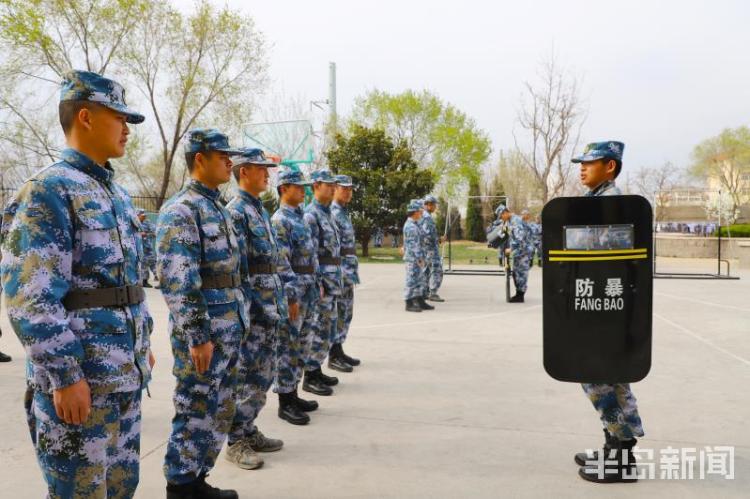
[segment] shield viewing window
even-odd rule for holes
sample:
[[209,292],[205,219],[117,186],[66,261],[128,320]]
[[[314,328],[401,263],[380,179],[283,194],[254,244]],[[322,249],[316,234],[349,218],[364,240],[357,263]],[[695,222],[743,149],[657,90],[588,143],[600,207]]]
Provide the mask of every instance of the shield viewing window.
[[567,250],[621,250],[634,248],[634,226],[631,224],[619,224],[615,225],[570,226],[563,226],[564,236],[564,248]]

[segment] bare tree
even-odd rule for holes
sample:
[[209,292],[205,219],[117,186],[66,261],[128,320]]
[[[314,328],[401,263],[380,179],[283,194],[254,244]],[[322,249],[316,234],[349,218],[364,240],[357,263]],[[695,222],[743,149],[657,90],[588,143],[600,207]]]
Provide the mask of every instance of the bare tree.
[[0,142],[4,155],[18,157],[22,164],[14,170],[17,175],[25,175],[45,163],[56,160],[61,148],[62,140],[55,112],[50,111],[56,101],[58,86],[63,74],[74,67],[104,74],[109,70],[115,53],[119,50],[126,35],[141,18],[149,3],[144,0],[5,0],[0,5],[0,39],[4,52],[0,76]]
[[656,221],[663,220],[667,212],[667,208],[672,196],[672,191],[677,185],[682,175],[682,171],[668,161],[659,167],[653,168],[642,168],[636,171],[634,175],[629,178],[638,194],[653,202],[654,206],[654,213]]
[[580,95],[579,80],[560,68],[553,54],[541,67],[540,79],[538,83],[525,82],[525,91],[517,117],[520,126],[527,136],[521,144],[514,132],[515,145],[528,169],[534,176],[538,184],[542,202],[546,203],[549,199],[563,194],[569,182],[570,173],[573,169],[569,160],[579,141],[581,128],[585,120],[585,109]]
[[[174,183],[173,170],[181,139],[188,130],[197,126],[218,124],[229,134],[237,136],[241,129],[241,124],[247,122],[253,107],[253,91],[264,83],[266,73],[265,44],[252,19],[227,7],[217,10],[206,0],[196,3],[195,11],[186,18],[164,1],[153,4],[148,18],[137,24],[131,33],[120,58],[126,71],[147,100],[155,121],[162,173],[156,194],[160,206]],[[179,186],[185,180],[185,172],[183,168],[179,173]]]

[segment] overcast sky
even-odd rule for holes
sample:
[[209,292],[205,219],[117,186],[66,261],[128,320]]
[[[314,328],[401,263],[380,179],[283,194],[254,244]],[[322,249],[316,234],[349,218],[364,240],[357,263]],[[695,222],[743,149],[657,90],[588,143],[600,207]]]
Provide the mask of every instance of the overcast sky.
[[692,146],[726,128],[750,123],[750,2],[738,0],[608,2],[576,0],[554,1],[448,1],[238,0],[227,3],[252,15],[272,46],[270,53],[272,84],[287,93],[311,99],[326,99],[329,60],[337,63],[339,113],[347,113],[356,97],[374,88],[391,92],[426,88],[469,114],[490,136],[495,150],[512,147],[515,118],[524,80],[533,80],[542,60],[554,50],[559,61],[583,78],[583,94],[589,104],[589,116],[583,131],[583,141],[618,139],[626,143],[624,167],[650,166],[670,161],[682,166],[689,163]]

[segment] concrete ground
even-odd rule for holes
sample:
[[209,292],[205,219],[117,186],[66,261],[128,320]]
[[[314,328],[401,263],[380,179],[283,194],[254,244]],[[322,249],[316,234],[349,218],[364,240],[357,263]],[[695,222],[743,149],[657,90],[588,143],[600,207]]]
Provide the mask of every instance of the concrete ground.
[[[346,350],[364,360],[354,374],[342,374],[334,397],[319,398],[321,406],[307,427],[292,426],[276,417],[277,401],[272,393],[258,424],[266,435],[284,439],[284,450],[266,456],[263,470],[240,471],[221,457],[208,482],[238,489],[241,497],[305,498],[566,497],[747,497],[750,490],[750,307],[750,272],[744,272],[740,281],[656,280],[655,287],[653,366],[648,378],[634,385],[646,433],[640,447],[654,450],[655,480],[607,486],[588,483],[578,478],[573,452],[601,445],[602,435],[597,416],[578,385],[554,381],[542,369],[541,271],[533,268],[526,304],[505,304],[501,278],[484,276],[446,276],[441,294],[448,300],[431,313],[405,313],[402,298],[403,269],[400,265],[374,264],[361,266],[362,284],[356,294],[355,318]],[[45,491],[28,436],[22,408],[24,380],[23,354],[3,315],[0,349],[14,356],[13,363],[0,365],[0,488],[0,496],[11,498],[43,497]],[[172,415],[172,364],[166,331],[167,312],[158,290],[147,291],[156,323],[153,341],[157,361],[150,399],[144,399],[141,482],[136,498],[163,498],[165,484],[161,468]],[[694,480],[660,480],[660,451],[669,447],[701,449],[717,446],[734,446],[734,480],[711,474],[699,480],[697,459]]]

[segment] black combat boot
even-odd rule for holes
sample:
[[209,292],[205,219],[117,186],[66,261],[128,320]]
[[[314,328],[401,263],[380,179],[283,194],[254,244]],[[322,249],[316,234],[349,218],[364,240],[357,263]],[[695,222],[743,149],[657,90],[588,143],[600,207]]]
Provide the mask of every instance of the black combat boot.
[[334,376],[329,376],[322,372],[322,368],[321,370],[319,367],[317,376],[321,379],[321,381],[327,385],[328,386],[334,386],[338,384],[339,382],[338,378]]
[[353,367],[349,364],[346,361],[343,357],[343,351],[340,344],[334,344],[331,349],[329,353],[328,367],[332,369],[340,372],[349,373],[353,371]]
[[313,400],[306,400],[299,397],[296,387],[294,393],[295,402],[298,408],[302,411],[307,412],[311,412],[317,410],[319,406],[318,402]]
[[437,302],[444,302],[445,300],[441,297],[435,292],[436,293],[430,293],[428,297],[427,296],[427,300]]
[[625,441],[621,441],[613,436],[609,436],[607,443],[601,454],[596,455],[598,458],[596,463],[583,466],[579,470],[579,476],[584,479],[596,483],[631,483],[637,481],[637,472],[635,458],[632,450],[637,442],[636,438]]
[[433,310],[436,308],[433,306],[428,304],[422,296],[415,298],[415,300],[419,306],[422,310]]
[[343,348],[343,344],[339,344],[339,345],[341,349],[341,355],[342,357],[349,365],[354,366],[359,366],[361,363],[360,359],[355,358],[351,357],[344,352]]
[[211,486],[204,481],[207,475],[203,475],[194,481],[184,484],[179,485],[168,483],[166,488],[167,494],[167,499],[238,499],[238,495],[236,491],[232,490],[222,490]]
[[292,391],[291,393],[279,393],[279,403],[278,416],[282,419],[294,425],[305,425],[310,422],[310,418],[306,413],[302,412],[296,402],[295,395]]
[[303,385],[303,390],[321,396],[329,396],[333,394],[333,389],[331,388],[318,377],[318,373],[321,373],[320,369],[313,371],[305,371]]
[[514,303],[524,303],[524,300],[525,292],[517,291],[516,290],[516,294],[512,297],[510,298],[509,302]]
[[408,299],[404,302],[406,303],[405,310],[409,312],[422,312],[422,308],[420,307],[418,303],[415,302],[415,299]]
[[8,355],[2,352],[0,352],[0,362],[9,362],[12,360],[11,356]]
[[[599,452],[594,450],[590,453],[583,452],[575,454],[574,459],[575,463],[581,466],[585,466],[587,461],[597,461]],[[610,435],[605,427],[603,430],[605,438],[605,442],[603,448],[605,455],[608,455],[610,450],[609,444],[610,440]]]

